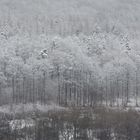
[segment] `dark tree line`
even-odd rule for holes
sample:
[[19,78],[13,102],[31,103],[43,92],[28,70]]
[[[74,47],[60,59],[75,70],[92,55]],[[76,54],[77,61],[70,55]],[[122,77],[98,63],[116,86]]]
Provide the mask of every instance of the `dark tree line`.
[[16,104],[23,103],[23,104],[40,102],[42,104],[48,104],[53,102],[62,106],[92,106],[90,107],[99,106],[128,106],[130,102],[131,97],[135,98],[134,103],[137,107],[139,105],[138,100],[139,94],[138,81],[138,77],[136,74],[135,89],[133,95],[130,92],[131,85],[130,81],[129,74],[126,74],[126,77],[122,78],[117,76],[115,80],[111,78],[113,77],[107,76],[103,79],[99,77],[97,77],[94,73],[82,70],[76,69],[69,69],[61,70],[57,68],[49,72],[45,71],[39,74],[35,73],[29,76],[16,76],[8,77],[6,86],[0,84],[1,104],[8,104],[6,103]]
[[[40,140],[64,140],[62,139],[71,140],[89,140],[93,139],[106,140],[114,140],[112,139],[121,140],[139,140],[140,134],[139,135],[140,129],[140,116],[139,112],[132,110],[127,111],[117,110],[112,110],[104,108],[93,108],[95,109],[87,108],[70,108],[67,110],[52,110],[46,113],[36,112],[31,112],[27,114],[16,114],[12,115],[6,114],[0,114],[0,139],[3,140],[20,140],[18,139],[27,140],[29,139],[34,140],[42,139]],[[13,122],[12,124],[11,126],[11,122]]]

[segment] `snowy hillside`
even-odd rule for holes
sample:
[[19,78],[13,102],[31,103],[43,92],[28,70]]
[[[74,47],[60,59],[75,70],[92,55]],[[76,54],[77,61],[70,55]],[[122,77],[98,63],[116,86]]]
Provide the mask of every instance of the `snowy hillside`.
[[139,105],[138,96],[139,98],[140,70],[140,16],[140,1],[136,0],[69,0],[1,0],[0,3],[0,81],[0,92],[2,96],[0,103],[1,105],[9,103],[33,103],[40,102],[45,104],[47,103],[54,102],[60,105],[69,106],[73,105],[78,106],[84,105],[86,106],[103,105],[104,103],[111,106],[116,105],[117,101],[121,101],[123,106],[129,105],[130,99],[133,98],[137,107]]
[[3,31],[10,35],[20,33],[27,32],[32,35],[45,33],[46,34],[52,34],[69,35],[74,34],[78,32],[82,32],[87,34],[91,34],[95,31],[100,30],[107,32],[112,32],[117,34],[122,33],[129,33],[133,37],[139,37],[140,31],[139,25],[140,23],[140,19],[139,15],[140,11],[140,1],[136,0],[98,0],[100,1],[94,0],[54,0],[0,0],[0,31]]
[[140,47],[140,0],[0,0],[0,140],[140,140]]

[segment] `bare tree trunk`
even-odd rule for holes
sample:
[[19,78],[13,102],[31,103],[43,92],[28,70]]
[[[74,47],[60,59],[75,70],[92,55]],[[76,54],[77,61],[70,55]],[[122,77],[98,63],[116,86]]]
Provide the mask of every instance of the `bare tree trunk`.
[[19,90],[18,81],[18,77],[16,77],[16,84],[15,82],[16,92],[15,103],[17,104],[19,101]]
[[118,93],[120,93],[119,89],[119,85],[118,76],[117,78],[116,84],[117,96],[117,106],[119,106],[119,100],[120,94]]
[[25,91],[25,77],[23,77],[23,103],[26,103],[25,97],[27,96],[24,94],[26,94]]
[[138,104],[138,95],[139,91],[138,84],[139,86],[138,76],[138,72],[136,70],[136,94],[135,98],[136,102],[136,107],[140,106]]
[[72,78],[72,70],[70,70],[70,78],[69,91],[69,95],[70,105],[71,107],[72,94],[73,83]]
[[66,80],[65,87],[65,106],[67,106],[67,93],[68,95],[67,91],[68,93],[67,88],[67,82]]
[[126,107],[129,101],[129,72],[127,70],[126,79]]
[[13,75],[12,80],[12,104],[16,103],[15,102],[15,79]]
[[43,99],[44,99],[43,103],[46,104],[46,74],[47,73],[43,72]]
[[60,105],[60,98],[61,94],[60,96],[61,89],[60,84],[60,72],[59,65],[57,69],[58,73],[58,77],[57,75],[58,79],[57,78],[58,82],[57,80],[58,84],[58,93],[57,100],[57,104]]
[[82,73],[80,69],[79,78],[80,87],[79,92],[79,106],[83,105],[82,104],[82,91],[83,87],[82,82]]
[[122,106],[124,106],[124,81],[122,79],[122,87],[121,85],[122,89]]
[[34,105],[35,101],[35,94],[34,96],[35,88],[35,81],[34,77],[35,79],[34,74],[33,72],[32,86],[32,101]]
[[113,99],[112,94],[113,94],[112,91],[112,87],[113,89],[112,85],[112,81],[110,79],[110,105],[112,108],[112,97]]
[[107,82],[108,84],[107,79],[108,81],[107,76],[106,74],[106,76],[106,106],[108,106],[108,87]]
[[0,81],[0,105],[3,104],[1,98],[2,100],[2,85]]

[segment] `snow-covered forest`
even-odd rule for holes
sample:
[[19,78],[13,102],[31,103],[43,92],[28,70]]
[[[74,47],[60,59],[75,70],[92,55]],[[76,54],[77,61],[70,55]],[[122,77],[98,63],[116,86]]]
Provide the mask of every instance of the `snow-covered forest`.
[[127,105],[133,98],[133,104],[139,106],[139,94],[140,56],[139,39],[140,29],[139,27],[140,19],[139,15],[140,9],[138,8],[140,3],[135,0],[125,0],[121,1],[117,0],[104,0],[100,2],[96,0],[89,0],[85,2],[81,0],[73,1],[63,0],[59,1],[55,0],[38,0],[40,1],[31,0],[20,1],[16,0],[12,1],[4,0],[0,2],[0,33],[0,82],[1,104],[13,103],[44,102],[52,102],[67,105],[91,105],[96,104],[99,100],[99,104],[114,105],[112,104]]
[[[18,113],[22,111],[28,116],[25,108],[34,107],[29,112],[33,112],[38,119],[38,110],[46,112],[52,108],[51,106],[55,106],[58,110],[72,108],[72,115],[67,112],[63,112],[67,116],[63,118],[62,112],[58,112],[47,114],[46,118],[61,119],[68,120],[68,122],[62,122],[64,128],[73,126],[76,122],[69,122],[69,117],[76,113],[76,117],[71,119],[78,119],[78,115],[84,114],[80,111],[84,108],[90,113],[89,108],[103,107],[113,109],[128,108],[132,107],[139,110],[140,102],[140,15],[140,1],[136,0],[49,0],[0,0],[0,107],[0,113],[4,114],[8,112],[8,119],[13,120],[9,114],[10,112],[15,119],[20,116],[13,114],[17,107],[21,106]],[[76,134],[70,134],[69,128],[65,131],[59,130],[59,137],[54,138],[43,137],[44,133],[40,134],[40,138],[27,138],[27,140],[78,140]],[[116,112],[99,109],[90,112],[94,114],[98,114],[102,121],[102,114],[107,113],[105,118],[108,124],[108,116],[112,115],[112,120],[116,120],[115,116],[121,114],[120,110]],[[111,140],[110,137],[93,137],[94,133],[92,128],[92,139],[90,135],[91,130],[87,119],[87,125],[78,123],[85,126],[87,137],[83,140]],[[117,137],[120,133],[114,127],[110,126],[112,140],[137,140],[137,137]],[[130,119],[140,114],[136,112],[129,112],[123,112],[122,114]],[[95,118],[98,126],[95,130],[102,132],[107,129],[100,126]],[[83,129],[79,132],[71,128],[71,133],[76,133],[83,136]],[[0,137],[0,139],[13,140],[13,138]],[[52,119],[51,122],[52,129],[56,129]],[[39,121],[44,132],[44,121],[42,126],[42,122]],[[0,135],[4,133],[0,128]],[[93,117],[87,116],[92,121]],[[23,120],[21,124],[27,124]],[[54,118],[58,115],[61,118]],[[112,135],[118,133],[116,137]],[[33,128],[34,123],[30,124]],[[84,119],[88,118],[84,115]],[[22,119],[24,119],[20,113]],[[42,114],[43,118],[45,114]],[[14,139],[19,140],[19,138]]]
[[95,32],[89,36],[82,34],[64,37],[60,36],[39,35],[37,36],[31,37],[27,35],[17,35],[5,38],[1,34],[0,62],[1,74],[0,72],[1,80],[1,104],[4,102],[12,102],[16,103],[25,102],[23,103],[39,101],[45,103],[50,101],[66,105],[70,104],[85,105],[89,104],[91,105],[96,104],[99,100],[100,104],[105,103],[107,106],[115,103],[126,105],[132,97],[136,104],[138,106],[139,88],[140,81],[139,80],[140,60],[139,47],[128,36],[102,32]]

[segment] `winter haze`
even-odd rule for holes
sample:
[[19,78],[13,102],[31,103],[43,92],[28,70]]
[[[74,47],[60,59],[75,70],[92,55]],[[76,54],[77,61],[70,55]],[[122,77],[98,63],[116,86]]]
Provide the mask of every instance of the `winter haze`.
[[140,140],[140,46],[140,0],[0,0],[0,140],[79,140]]

